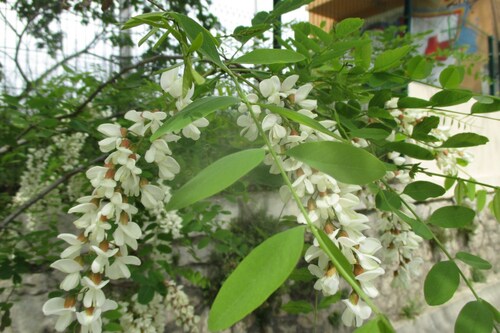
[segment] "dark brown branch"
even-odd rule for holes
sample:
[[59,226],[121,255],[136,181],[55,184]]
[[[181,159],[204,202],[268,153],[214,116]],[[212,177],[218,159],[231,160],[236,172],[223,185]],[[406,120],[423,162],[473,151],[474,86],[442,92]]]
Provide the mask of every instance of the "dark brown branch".
[[133,65],[124,68],[119,72],[114,75],[106,81],[99,85],[93,93],[87,97],[85,101],[78,106],[72,113],[67,114],[56,117],[58,119],[72,118],[76,116],[82,112],[85,108],[101,91],[120,77],[130,71],[137,68],[141,67],[146,64],[156,61],[160,59],[182,59],[182,56],[173,56],[159,55],[141,61]]
[[51,184],[46,187],[40,192],[36,195],[27,201],[19,207],[2,221],[0,225],[0,230],[4,229],[7,225],[11,222],[24,211],[46,196],[49,193],[56,188],[61,184],[65,182],[75,175],[86,170],[88,166],[93,165],[98,162],[104,161],[107,155],[108,154],[104,154],[93,160],[87,164],[76,168],[69,172],[64,175]]
[[[71,118],[75,117],[85,110],[85,108],[94,98],[98,96],[101,91],[111,84],[120,77],[131,70],[136,69],[146,64],[162,59],[182,59],[182,56],[175,55],[171,56],[163,55],[158,55],[141,61],[133,65],[124,68],[119,72],[114,75],[109,79],[98,86],[94,92],[85,99],[72,113],[59,116],[54,119],[60,119]],[[17,144],[15,146],[22,144],[22,137],[23,137],[36,127],[36,124],[32,124],[23,130],[16,138]],[[0,147],[0,155],[11,151],[16,147],[14,146],[7,145]]]

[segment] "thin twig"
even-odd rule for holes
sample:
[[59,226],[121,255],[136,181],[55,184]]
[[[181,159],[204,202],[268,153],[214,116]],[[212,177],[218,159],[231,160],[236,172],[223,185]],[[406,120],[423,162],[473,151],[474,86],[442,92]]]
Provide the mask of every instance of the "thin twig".
[[56,188],[61,184],[65,182],[75,175],[87,169],[88,165],[93,165],[98,162],[104,161],[107,155],[108,154],[104,154],[86,164],[76,168],[69,172],[64,175],[51,184],[44,188],[43,190],[19,207],[2,221],[0,225],[0,230],[4,229],[7,225],[11,222],[24,211],[46,196],[49,193]]

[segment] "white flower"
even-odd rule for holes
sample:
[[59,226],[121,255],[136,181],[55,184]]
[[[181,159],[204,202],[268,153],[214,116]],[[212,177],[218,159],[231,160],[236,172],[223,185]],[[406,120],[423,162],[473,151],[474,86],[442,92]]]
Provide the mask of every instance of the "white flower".
[[335,268],[330,264],[328,259],[324,256],[319,256],[318,265],[309,265],[308,268],[310,272],[318,278],[314,285],[314,289],[321,291],[326,296],[333,295],[337,293],[339,289],[339,276]]
[[158,159],[163,155],[171,155],[172,153],[166,141],[162,139],[158,139],[153,141],[150,147],[147,151],[144,158],[149,163],[151,163]]
[[101,124],[97,129],[97,130],[108,137],[100,141],[99,140],[99,145],[102,152],[109,152],[119,147],[122,141],[123,134],[121,126],[116,124]]
[[71,323],[74,319],[76,310],[75,306],[76,302],[75,298],[71,297],[63,298],[59,297],[55,297],[50,299],[44,303],[42,310],[45,315],[58,315],[59,317],[57,320],[55,327],[56,331],[63,332]]
[[119,222],[117,228],[113,234],[115,241],[116,245],[121,246],[126,244],[136,251],[138,245],[137,241],[142,235],[141,229],[137,223],[129,221],[124,220]]
[[163,156],[158,160],[155,162],[158,164],[159,170],[159,175],[161,179],[170,180],[172,180],[175,176],[180,171],[180,167],[176,160],[170,156]]
[[186,96],[179,98],[178,99],[175,104],[178,111],[180,111],[183,109],[193,101],[191,99],[194,93],[194,83],[186,93]]
[[124,118],[133,122],[134,122],[134,124],[128,128],[128,130],[138,135],[143,136],[146,130],[144,117],[142,117],[142,112],[138,112],[135,110],[130,110],[125,114]]
[[256,124],[255,123],[255,122],[251,116],[246,114],[243,114],[238,117],[237,121],[237,125],[244,128],[240,131],[240,135],[246,138],[250,141],[254,141],[257,137],[259,133],[258,134],[258,129]]
[[83,245],[86,241],[83,235],[79,236],[67,233],[63,233],[65,234],[60,234],[56,237],[63,240],[67,243],[71,245],[68,247],[61,253],[60,257],[64,259],[64,258],[73,259],[80,255],[81,249]]
[[350,300],[342,300],[347,306],[347,307],[342,315],[342,320],[345,325],[349,327],[354,326],[359,327],[362,325],[363,321],[369,318],[371,314],[371,308],[365,303],[356,295],[354,295],[355,297],[351,296],[350,298],[353,298],[353,300],[349,299]]
[[260,91],[264,97],[266,97],[269,103],[278,105],[282,105],[280,93],[281,84],[279,78],[276,76],[272,76],[271,78],[267,79],[264,80],[259,83],[259,87]]
[[167,115],[165,112],[158,112],[160,111],[154,112],[149,111],[145,111],[142,113],[142,117],[149,120],[150,121],[146,126],[145,125],[146,129],[151,128],[151,132],[153,133],[157,131],[159,127],[163,124],[162,120],[166,119]]
[[87,237],[91,240],[96,242],[99,243],[105,239],[106,237],[106,231],[111,229],[111,225],[107,222],[107,218],[103,215],[98,214],[99,218],[94,221],[85,229],[84,233],[85,237]]
[[373,280],[382,275],[385,273],[384,269],[380,267],[377,268],[372,270],[367,270],[356,276],[356,279],[361,282],[361,286],[363,290],[368,296],[373,298],[377,296],[378,296],[379,293],[374,284]]
[[83,266],[78,262],[72,259],[59,259],[49,266],[60,271],[64,273],[68,274],[60,284],[60,288],[66,291],[68,291],[77,287],[80,281],[80,273],[83,269]]
[[73,222],[77,228],[81,229],[86,228],[92,224],[96,220],[98,207],[95,203],[91,201],[93,197],[84,197],[77,200],[81,202],[80,204],[71,208],[68,212],[70,214],[79,213],[83,213],[83,216]]
[[[95,246],[91,246],[92,250],[96,253],[97,257],[94,260],[91,265],[91,269],[93,273],[101,273],[103,272],[105,267],[109,265],[109,258],[113,257],[119,250],[120,249],[111,249],[109,248],[104,250],[94,245]],[[108,247],[110,245],[106,242],[104,242],[104,248]]]
[[160,187],[149,184],[144,184],[146,185],[141,185],[141,202],[144,206],[145,207],[149,209],[154,207],[161,203],[165,196],[165,194],[161,188]]
[[179,67],[176,67],[162,73],[160,80],[160,84],[163,90],[168,93],[174,98],[178,98],[182,96],[182,81],[183,81],[182,77],[179,77]]
[[262,129],[265,131],[269,131],[269,138],[272,143],[276,143],[286,136],[287,132],[285,128],[280,125],[282,121],[281,117],[277,115],[271,113],[271,114],[266,115],[262,122]]
[[129,278],[131,274],[129,269],[126,265],[132,265],[139,266],[141,263],[140,259],[134,256],[129,256],[127,250],[127,246],[120,247],[120,251],[116,254],[114,262],[106,269],[106,276],[110,278],[110,279]]
[[182,133],[184,137],[189,138],[193,140],[198,140],[200,137],[201,132],[200,132],[199,128],[207,127],[209,125],[209,121],[205,118],[204,119],[203,117],[196,120],[188,125],[182,129]]
[[77,319],[81,326],[81,330],[80,333],[102,333],[102,322],[101,313],[107,311],[116,309],[119,305],[114,301],[106,299],[101,307],[90,307],[81,312],[76,313]]
[[314,110],[317,106],[317,101],[315,100],[310,99],[306,99],[313,87],[312,84],[308,83],[298,88],[295,94],[294,95],[294,102],[300,106],[301,107],[308,110]]
[[106,299],[104,293],[101,289],[109,283],[109,280],[103,281],[101,279],[101,274],[91,274],[92,279],[88,277],[82,277],[82,284],[87,290],[84,295],[83,302],[84,306],[88,308],[93,306],[94,307],[101,307],[104,303]]

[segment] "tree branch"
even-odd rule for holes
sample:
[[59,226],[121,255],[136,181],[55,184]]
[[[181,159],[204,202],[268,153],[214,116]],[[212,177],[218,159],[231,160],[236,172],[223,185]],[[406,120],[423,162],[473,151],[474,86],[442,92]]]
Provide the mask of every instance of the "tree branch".
[[24,203],[2,221],[0,225],[0,230],[4,229],[7,225],[11,222],[24,211],[46,196],[49,193],[56,188],[61,184],[68,180],[75,175],[85,170],[88,166],[93,165],[98,162],[104,161],[108,154],[104,154],[86,164],[76,168],[69,172],[64,175],[51,184],[46,187],[40,192],[29,200]]
[[[182,59],[182,56],[176,55],[171,56],[163,55],[158,55],[143,60],[133,65],[124,68],[119,72],[114,75],[109,79],[97,87],[92,94],[91,94],[71,113],[55,117],[55,119],[61,119],[74,118],[86,109],[84,108],[103,90],[109,85],[126,73],[132,70],[140,67],[146,64],[162,59]],[[14,146],[7,145],[0,147],[0,155],[4,154],[13,150],[17,146],[23,144],[22,138],[37,126],[36,124],[31,124],[20,133],[16,138],[16,145]]]

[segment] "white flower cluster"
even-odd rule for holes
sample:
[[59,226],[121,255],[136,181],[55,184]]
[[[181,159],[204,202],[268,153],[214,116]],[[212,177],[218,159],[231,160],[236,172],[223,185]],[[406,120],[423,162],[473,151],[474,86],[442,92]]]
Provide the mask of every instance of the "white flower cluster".
[[[52,157],[58,159],[61,166],[61,173],[67,172],[77,167],[81,150],[84,144],[87,134],[81,133],[76,133],[69,135],[63,134],[52,137],[54,144],[47,147],[38,149],[30,148],[26,163],[26,168],[21,176],[20,187],[13,200],[13,205],[20,205],[26,202],[34,195],[38,193],[57,179],[61,175],[57,173],[47,174],[46,170]],[[55,218],[60,211],[62,205],[60,188],[56,188],[48,195],[38,201],[24,213],[25,225],[28,230],[33,230],[39,225],[43,225]],[[67,193],[78,191],[74,186],[68,189]]]
[[[165,205],[159,205],[154,208],[150,212],[152,216],[156,218],[156,222],[163,232],[171,234],[174,239],[177,239],[181,237],[182,222],[182,218],[177,214],[177,211],[169,211],[165,209]],[[168,203],[171,197],[170,187],[159,181],[159,185],[165,195],[163,202]]]
[[[465,150],[464,148],[435,148],[437,165],[445,175],[457,176],[459,170],[458,167],[460,164],[465,165],[473,161],[473,155]],[[432,130],[430,133],[442,141],[446,141],[451,135],[450,131],[450,127],[446,126],[438,126],[437,128]]]
[[[76,318],[81,326],[81,332],[102,332],[101,312],[117,308],[117,303],[106,298],[102,289],[112,280],[131,277],[128,265],[140,265],[139,258],[128,254],[129,248],[135,251],[138,247],[137,241],[142,235],[141,227],[134,220],[134,215],[139,212],[135,204],[141,203],[146,209],[153,209],[159,205],[163,205],[165,194],[162,189],[141,176],[142,170],[140,165],[143,161],[158,167],[158,179],[171,181],[180,170],[179,164],[172,156],[168,143],[181,138],[173,133],[167,133],[150,143],[147,138],[161,127],[168,114],[163,112],[137,111],[133,110],[125,113],[125,119],[134,122],[128,129],[117,124],[102,124],[97,129],[106,137],[99,142],[100,151],[108,153],[104,166],[94,166],[85,173],[94,188],[92,195],[78,199],[79,204],[69,210],[69,213],[82,214],[73,224],[82,231],[79,235],[61,234],[60,238],[69,244],[68,248],[61,253],[61,258],[50,266],[68,275],[61,281],[60,288],[68,292],[67,298],[56,297],[49,300],[43,305],[43,310],[46,315],[59,315],[55,330],[62,331]],[[191,102],[192,90],[183,98],[176,89],[183,78],[177,78],[177,72],[170,71],[163,74],[161,84],[165,91],[177,99],[176,105],[179,110]],[[182,131],[184,136],[194,139],[199,138],[198,126],[191,124]],[[138,153],[143,143],[149,145],[143,159]],[[76,306],[80,301],[82,306]]]
[[194,333],[198,332],[198,322],[200,321],[200,317],[194,314],[194,309],[192,305],[190,305],[189,300],[187,296],[184,292],[182,286],[178,285],[173,281],[170,280],[165,282],[167,289],[166,303],[167,303],[169,309],[173,312],[175,319],[176,324],[180,327],[182,327],[185,332],[190,332]]
[[128,333],[160,333],[164,332],[167,321],[167,317],[165,313],[164,297],[157,293],[156,293],[152,300],[147,304],[142,304],[137,301],[139,295],[135,294],[131,297],[130,302],[121,302],[119,303],[122,314],[120,318],[120,324],[124,331]]
[[[299,161],[280,154],[282,165],[293,182],[292,186],[303,202],[308,211],[308,217],[315,226],[325,231],[333,242],[342,252],[354,267],[354,274],[362,288],[369,297],[377,297],[378,291],[374,285],[374,280],[386,272],[380,266],[381,261],[374,255],[382,246],[379,239],[364,236],[364,231],[370,228],[367,216],[356,212],[355,208],[360,205],[360,200],[354,193],[360,190],[359,186],[343,184],[337,181],[332,177],[314,169]],[[294,89],[299,75],[291,75],[282,82],[275,76],[260,83],[260,94],[266,99],[265,103],[286,107],[310,118],[317,118],[316,101],[306,98],[314,86],[309,83]],[[265,115],[262,121],[262,128],[268,136],[274,150],[279,153],[305,142],[333,140],[333,138],[304,125],[292,125],[278,115],[265,110]],[[340,277],[334,266],[315,240],[314,244],[306,251],[305,261],[317,263],[308,265],[310,272],[318,278],[313,288],[323,292],[327,296],[339,292]],[[371,315],[371,309],[353,292],[344,302],[347,308],[341,317],[346,326],[359,325]],[[238,119],[238,123],[243,129],[241,134],[251,140],[256,137],[256,127],[250,122],[247,105],[241,105],[239,111],[243,113]],[[269,153],[264,162],[271,166],[270,173],[280,172]],[[330,120],[321,120],[320,124],[331,130],[335,130],[335,122]],[[280,193],[286,202],[291,196],[287,187],[281,187]],[[263,110],[257,105],[252,105],[252,112],[260,118]],[[253,104],[259,101],[257,94],[249,94],[248,99]],[[301,213],[298,217],[298,223],[306,223],[306,218]]]

